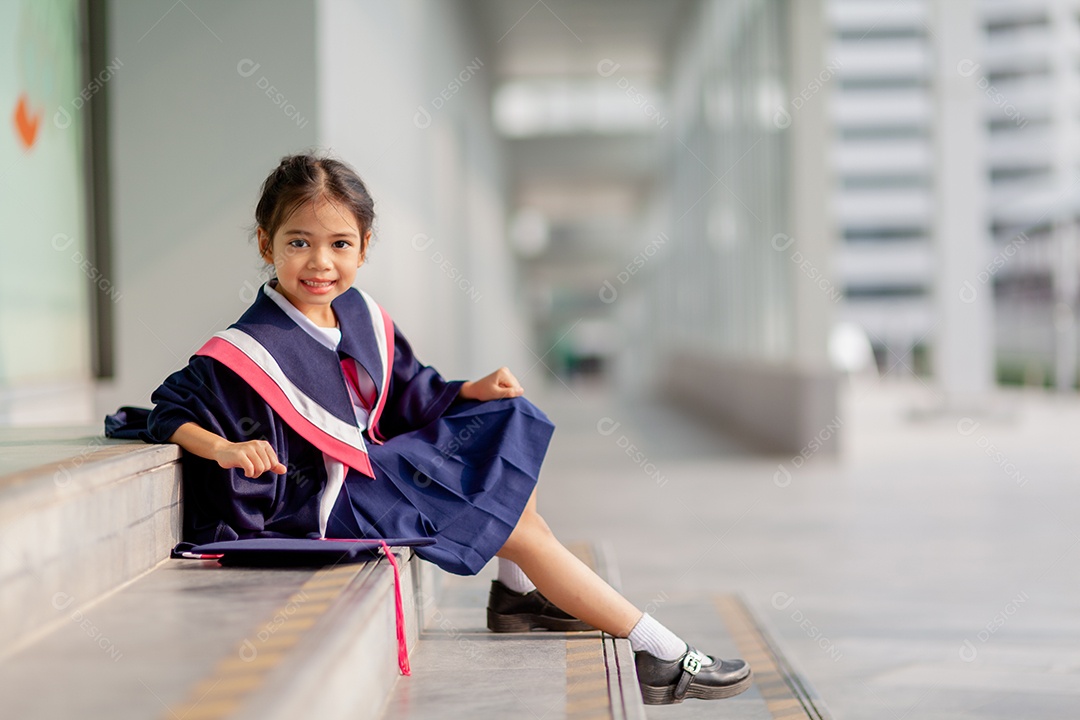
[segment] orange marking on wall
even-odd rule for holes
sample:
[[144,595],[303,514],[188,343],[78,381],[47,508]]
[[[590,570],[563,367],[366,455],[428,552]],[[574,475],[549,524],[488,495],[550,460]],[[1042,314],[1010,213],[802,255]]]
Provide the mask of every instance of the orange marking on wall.
[[25,149],[29,149],[34,145],[41,120],[41,113],[31,114],[26,93],[22,93],[16,106],[13,118],[19,139]]

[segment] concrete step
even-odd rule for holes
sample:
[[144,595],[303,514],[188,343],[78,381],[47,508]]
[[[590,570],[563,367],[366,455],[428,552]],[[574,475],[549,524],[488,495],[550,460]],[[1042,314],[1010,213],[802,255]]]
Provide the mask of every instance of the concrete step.
[[[206,720],[210,718],[290,720],[303,717],[376,719],[398,675],[392,569],[384,557],[369,562],[319,569],[224,568],[212,560],[169,560],[99,602],[83,605],[73,602],[52,609],[64,617],[64,624],[45,637],[0,662],[0,697],[4,697],[4,716],[30,719],[59,717]],[[435,569],[403,549],[395,553],[401,564],[403,595],[410,649],[416,644],[420,622],[415,599],[437,597]]]
[[74,427],[70,428],[0,428],[0,654],[9,654],[65,622],[59,607],[77,606],[90,602],[155,567],[181,537],[179,448],[174,445],[150,445],[136,441],[120,441],[103,438],[100,428]]
[[[427,620],[413,662],[413,676],[399,678],[383,714],[384,720],[409,720],[427,718],[474,720],[513,718],[610,718],[614,720],[644,720],[646,716],[637,682],[629,641],[598,632],[494,634],[486,629],[486,606],[491,577],[446,576],[441,601],[427,601]],[[610,552],[602,545],[576,544],[570,548],[613,585],[618,586],[618,575]]]
[[[599,633],[550,633],[494,634],[487,631],[485,610],[490,577],[446,577],[442,600],[433,604],[413,660],[413,676],[399,678],[382,717],[386,720],[414,720],[436,717],[442,720],[501,720],[505,718],[531,718],[687,720],[725,718],[733,720],[828,720],[831,716],[823,700],[783,652],[764,623],[738,594],[715,593],[682,598],[660,594],[648,609],[706,653],[747,659],[754,671],[753,685],[735,698],[713,701],[689,700],[673,706],[646,706],[642,703],[629,642]],[[618,580],[611,552],[605,548],[577,545],[573,550],[617,586]]]
[[734,698],[713,701],[691,700],[672,706],[647,706],[647,715],[650,720],[700,720],[722,718],[733,720],[827,720],[832,716],[823,700],[776,642],[775,635],[738,593],[710,593],[688,597],[658,595],[655,614],[675,632],[697,646],[701,651],[723,657],[741,657],[750,663],[754,673],[752,687]]
[[[414,676],[398,677],[392,571],[386,559],[320,570],[223,568],[213,561],[163,560],[181,535],[179,448],[105,439],[86,428],[0,432],[0,663],[0,689],[5,717],[172,718],[438,718],[570,717],[575,718],[829,718],[825,704],[780,650],[765,627],[738,596],[715,594],[682,599],[664,596],[654,614],[705,652],[744,657],[755,667],[755,685],[731,700],[645,708],[641,701],[628,642],[597,633],[496,635],[487,631],[485,611],[490,577],[449,577],[405,550],[398,551]],[[572,549],[617,588],[620,582],[612,554],[603,546],[580,544]]]
[[[182,536],[180,448],[103,438],[98,428],[0,429],[0,677],[3,717],[176,718],[377,718],[398,673],[392,568],[385,558],[319,570],[224,568],[212,560],[169,560],[169,551]],[[409,647],[414,646],[423,620],[417,613],[417,596],[428,602],[438,596],[438,571],[404,549],[398,550]]]

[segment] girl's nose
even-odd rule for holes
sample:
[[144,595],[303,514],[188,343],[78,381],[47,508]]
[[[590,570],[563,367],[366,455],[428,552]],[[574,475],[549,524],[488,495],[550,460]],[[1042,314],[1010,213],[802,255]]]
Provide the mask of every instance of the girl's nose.
[[309,254],[309,267],[316,269],[328,269],[331,265],[330,259],[331,255],[329,248],[317,247]]

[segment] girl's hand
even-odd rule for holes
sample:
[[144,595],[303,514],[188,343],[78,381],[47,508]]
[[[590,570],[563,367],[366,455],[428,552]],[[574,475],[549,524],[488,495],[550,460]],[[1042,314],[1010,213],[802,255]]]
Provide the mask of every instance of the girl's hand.
[[494,372],[476,381],[468,381],[463,384],[460,391],[460,396],[465,399],[471,399],[484,401],[496,399],[518,397],[525,392],[509,369],[503,366]]
[[278,459],[274,450],[268,442],[260,440],[237,443],[227,443],[214,453],[213,459],[223,468],[227,469],[234,468],[242,469],[246,477],[253,478],[257,477],[268,471],[280,474],[286,473],[287,469]]

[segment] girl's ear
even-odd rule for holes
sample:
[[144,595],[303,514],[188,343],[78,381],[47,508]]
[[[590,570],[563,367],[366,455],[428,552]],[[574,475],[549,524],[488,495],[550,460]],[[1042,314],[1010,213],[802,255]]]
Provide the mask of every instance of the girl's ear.
[[272,243],[267,232],[260,226],[257,230],[257,239],[260,255],[266,263],[273,264],[273,260]]
[[372,234],[372,232],[369,228],[364,235],[361,244],[361,248],[358,260],[358,268],[362,266],[366,259],[366,253],[369,246]]

